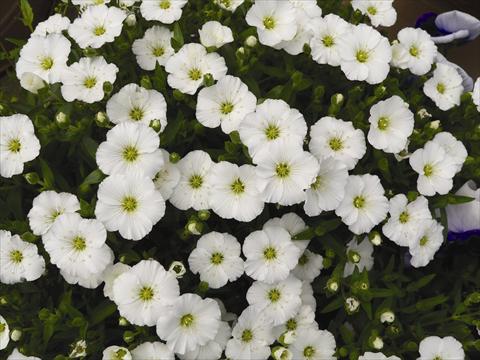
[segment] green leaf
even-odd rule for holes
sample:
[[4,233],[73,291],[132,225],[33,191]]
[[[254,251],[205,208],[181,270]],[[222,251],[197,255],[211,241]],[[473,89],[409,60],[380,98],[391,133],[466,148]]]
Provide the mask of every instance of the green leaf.
[[321,310],[321,313],[326,313],[331,312],[340,308],[343,306],[343,298],[339,296],[334,300],[331,302]]
[[407,292],[412,292],[417,290],[425,286],[433,280],[436,276],[436,274],[432,274],[425,276],[416,281],[409,284],[406,289]]
[[337,218],[331,220],[323,221],[315,228],[315,234],[319,236],[322,236],[334,230],[341,224],[341,220]]
[[98,169],[97,169],[93,171],[85,178],[80,186],[81,187],[83,187],[100,183],[105,177],[105,175]]
[[39,160],[44,183],[44,187],[47,189],[53,189],[55,181],[53,172],[47,162],[41,158]]
[[23,24],[29,28],[32,33],[33,31],[32,24],[34,16],[33,11],[28,1],[29,0],[20,0],[20,8],[22,16],[22,20]]
[[182,31],[178,22],[177,21],[174,25],[173,30],[173,36],[171,40],[171,44],[175,51],[178,51],[184,44],[184,38],[182,32]]
[[312,228],[308,228],[308,229],[301,232],[292,237],[292,240],[308,240],[312,239],[315,235],[315,233],[313,229]]
[[112,302],[108,300],[105,300],[95,307],[89,316],[89,323],[92,327],[93,326],[103,321],[110,316],[115,313],[117,309],[116,305]]

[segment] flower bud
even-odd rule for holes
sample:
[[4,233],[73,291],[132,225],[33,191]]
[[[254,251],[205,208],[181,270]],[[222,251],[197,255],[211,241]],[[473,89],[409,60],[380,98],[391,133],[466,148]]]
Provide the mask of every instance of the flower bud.
[[73,344],[71,345],[72,349],[70,355],[69,353],[69,358],[74,358],[85,357],[86,355],[86,353],[87,345],[85,340],[80,340]]
[[108,121],[107,116],[105,112],[98,112],[95,116],[95,121],[98,126],[103,127],[107,125]]
[[208,220],[210,216],[210,212],[207,210],[199,210],[197,214],[200,220],[204,221]]
[[212,75],[213,74],[208,73],[204,75],[203,80],[204,86],[208,87],[214,85],[215,81],[215,80]]
[[253,47],[255,47],[257,45],[258,41],[257,39],[254,35],[250,35],[250,36],[246,38],[245,42],[244,42],[246,46]]
[[428,118],[433,116],[429,113],[428,112],[425,108],[420,109],[417,113],[417,115],[422,119]]
[[390,311],[391,310],[387,310],[383,312],[382,313],[380,316],[380,321],[383,323],[393,323],[395,319],[395,315],[394,312]]
[[132,27],[136,25],[137,22],[136,17],[134,13],[130,13],[125,20],[126,25]]
[[291,344],[295,341],[296,335],[294,330],[290,330],[292,331],[287,331],[282,334],[279,339],[279,342],[283,345],[287,346]]
[[348,256],[348,261],[355,264],[359,263],[361,260],[361,256],[358,252],[351,250],[348,253],[347,258]]
[[327,269],[331,267],[333,262],[332,263],[332,259],[328,258],[323,258],[322,264],[323,262],[323,268]]
[[155,132],[159,133],[161,130],[161,121],[157,119],[152,119],[154,120],[151,120],[149,125]]
[[[135,334],[131,331],[125,331],[123,335],[123,340],[127,343],[133,342],[135,338]],[[121,351],[122,349],[121,349],[117,351],[117,353]],[[122,357],[118,357],[121,359],[122,359]]]
[[185,273],[186,273],[186,269],[183,263],[179,261],[173,261],[170,265],[168,271],[172,273],[175,277],[180,278],[182,278]]
[[333,293],[337,292],[339,289],[339,285],[338,281],[334,278],[330,278],[327,282],[327,290]]
[[290,360],[292,359],[292,355],[291,351],[284,347],[280,346],[277,346],[273,348],[272,352],[272,356],[274,360]]
[[118,323],[120,327],[121,326],[124,327],[124,326],[128,326],[130,324],[127,319],[122,316],[119,319]]
[[352,296],[346,298],[344,304],[345,310],[346,310],[348,314],[352,314],[358,311],[360,306],[360,302],[356,297]]
[[384,344],[383,340],[380,336],[376,336],[372,338],[370,344],[373,348],[377,350],[381,350],[384,346]]
[[24,174],[24,177],[29,184],[33,185],[37,184],[40,180],[39,175],[35,172],[29,172],[31,173]]
[[16,342],[17,341],[22,337],[22,331],[17,329],[15,329],[11,331],[10,336],[11,340]]
[[66,114],[63,112],[61,111],[56,114],[55,119],[56,123],[60,126],[64,126],[64,125],[68,124],[68,118]]
[[429,123],[429,127],[434,130],[437,130],[439,128],[440,124],[440,120],[434,120]]
[[113,85],[112,83],[107,81],[108,82],[104,82],[103,86],[103,90],[106,95],[109,95],[113,90]]
[[380,246],[382,243],[382,239],[380,233],[377,231],[372,231],[368,236],[369,239],[371,243],[375,246]]
[[194,220],[190,220],[187,224],[187,229],[191,234],[196,235],[200,235],[203,229],[203,227],[202,223],[200,223]]

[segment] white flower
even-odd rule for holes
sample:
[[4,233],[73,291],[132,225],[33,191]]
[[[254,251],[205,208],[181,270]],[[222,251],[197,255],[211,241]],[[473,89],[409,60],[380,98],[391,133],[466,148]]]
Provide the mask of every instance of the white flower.
[[448,193],[454,185],[452,180],[456,172],[457,166],[440,145],[432,141],[428,141],[423,148],[417,150],[409,157],[409,162],[414,171],[419,174],[417,181],[417,189],[422,195],[429,196],[433,196],[435,193],[444,194]]
[[322,14],[322,9],[317,5],[317,1],[315,0],[288,0],[294,7],[297,12],[302,14],[312,19],[320,17]]
[[256,172],[259,179],[258,184],[258,188],[262,194],[265,202],[274,203],[287,206],[299,203],[305,200],[306,196],[305,192],[315,180],[319,170],[319,165],[315,157],[308,152],[304,151],[296,145],[288,142],[284,144],[280,143],[272,145],[269,152],[262,152],[257,156],[258,165],[256,168]]
[[179,355],[180,360],[206,360],[204,359],[215,360],[220,359],[222,354],[231,335],[231,329],[227,322],[221,320],[217,334],[214,339],[209,341],[204,345],[199,346],[195,349],[191,351],[187,351],[184,355]]
[[310,306],[306,305],[302,305],[298,310],[296,314],[289,319],[283,324],[274,329],[274,330],[278,337],[282,335],[286,335],[287,332],[293,334],[292,340],[295,339],[297,331],[301,333],[304,330],[309,330],[318,329],[318,325],[315,320],[315,311]]
[[289,347],[292,353],[293,359],[300,360],[314,360],[335,359],[334,355],[336,344],[334,336],[329,331],[325,330],[307,329],[309,330],[302,330],[297,333],[294,342]]
[[198,32],[200,37],[200,41],[203,46],[207,47],[214,47],[219,48],[227,43],[233,42],[233,35],[231,30],[228,26],[223,26],[220,22],[216,21],[209,21],[204,23],[202,27]]
[[113,299],[117,306],[121,316],[125,317],[130,323],[141,326],[154,326],[158,318],[164,310],[164,306],[169,305],[174,302],[178,301],[179,291],[179,287],[178,282],[174,275],[166,271],[160,263],[154,260],[142,260],[117,277],[113,283]]
[[2,350],[6,348],[9,342],[10,338],[10,332],[8,324],[4,318],[4,317],[0,315],[0,350]]
[[103,5],[108,3],[112,0],[71,0],[72,4],[75,5],[79,5],[82,7],[86,7],[92,5],[98,6],[99,5]]
[[350,175],[347,181],[345,196],[336,211],[336,215],[341,217],[343,222],[348,226],[350,231],[357,235],[369,232],[375,226],[385,219],[388,211],[388,200],[384,195],[384,189],[380,182],[380,179],[375,175],[366,174],[364,175]]
[[207,152],[200,150],[196,150],[190,152],[178,162],[177,166],[181,173],[181,177],[179,182],[169,200],[174,206],[181,210],[186,210],[192,207],[196,210],[209,209],[209,200],[211,189],[211,169],[214,164]]
[[141,13],[144,18],[149,21],[158,21],[165,24],[171,24],[176,21],[179,20],[182,14],[182,8],[187,4],[188,0],[148,0],[146,1],[142,1],[140,8]]
[[116,7],[108,7],[104,5],[97,6],[89,6],[82,12],[81,16],[75,19],[73,23],[69,26],[68,31],[69,35],[74,39],[81,48],[85,48],[89,47],[94,48],[99,48],[107,42],[113,42],[117,36],[119,36],[122,30],[123,22],[127,16],[126,12]]
[[320,64],[327,64],[333,66],[339,66],[341,59],[338,46],[341,38],[351,29],[351,25],[340,17],[334,14],[328,14],[323,18],[319,17],[312,20],[311,25],[313,36],[310,41],[311,53],[313,60]]
[[345,277],[350,276],[354,271],[357,267],[360,273],[364,270],[370,271],[374,265],[373,250],[373,246],[366,236],[360,243],[355,237],[347,244],[346,253],[348,261],[347,262],[344,269],[343,276]]
[[0,176],[8,178],[14,175],[21,174],[24,169],[24,163],[33,160],[39,155],[40,147],[40,143],[35,135],[33,123],[28,116],[21,114],[16,114],[9,116],[0,116]]
[[113,252],[105,243],[107,234],[104,226],[100,221],[93,219],[84,219],[77,213],[69,213],[58,216],[48,233],[43,235],[42,239],[46,250],[50,256],[50,262],[55,265],[65,273],[73,277],[81,277],[85,278],[94,277],[102,273],[108,265],[113,259]]
[[449,231],[459,233],[475,230],[480,230],[480,217],[477,215],[480,214],[480,190],[477,186],[474,181],[470,180],[465,183],[455,194],[456,195],[471,197],[474,200],[467,203],[461,204],[451,204],[446,207]]
[[182,295],[169,306],[164,306],[159,315],[156,328],[158,336],[165,341],[168,347],[176,353],[181,354],[195,350],[198,346],[202,346],[216,337],[221,322],[220,319],[221,313],[218,304],[210,298],[202,299],[199,295],[187,293]]
[[295,15],[296,11],[292,4],[287,1],[261,1],[255,2],[246,15],[246,21],[249,26],[256,26],[260,43],[268,46],[272,46],[276,45],[282,41],[292,40],[297,31],[297,27]]
[[45,261],[38,253],[37,245],[23,241],[19,235],[13,235],[13,237],[9,231],[0,230],[0,282],[6,284],[12,284],[27,281],[33,281],[41,277],[45,269]]
[[402,360],[398,357],[393,355],[388,357],[382,353],[380,352],[375,352],[377,353],[371,352],[366,352],[357,359],[359,360]]
[[[293,212],[284,214],[281,218],[277,218],[279,217],[269,219],[263,226],[263,229],[270,226],[278,227],[282,227],[289,233],[292,238],[295,236],[308,229],[308,228],[302,218]],[[302,254],[305,251],[310,241],[311,240],[296,240],[292,243],[299,248]]]
[[254,94],[249,91],[247,85],[242,82],[239,78],[227,75],[214,85],[209,87],[203,88],[198,95],[196,109],[196,118],[204,127],[214,128],[220,126],[223,132],[227,134],[233,131],[238,131],[240,126],[246,115],[255,111],[257,99]]
[[238,7],[239,6],[244,3],[245,0],[214,0],[214,4],[215,3],[223,9],[230,11],[233,13]]
[[388,39],[384,37],[376,30],[364,24],[360,24],[355,27],[344,35],[340,40],[339,47],[339,51],[341,58],[341,69],[349,80],[353,80],[366,81],[370,84],[377,84],[386,79],[390,69],[389,63],[392,57],[392,53]]
[[309,149],[314,156],[321,160],[327,158],[331,158],[344,164],[348,170],[353,169],[359,160],[364,156],[366,149],[365,137],[362,131],[354,128],[351,122],[347,122],[342,120],[327,116],[320,119],[310,128],[310,135],[311,139],[309,145]]
[[323,268],[323,257],[320,255],[310,251],[311,250],[305,250],[303,254],[299,258],[297,266],[293,269],[292,273],[300,280],[312,282],[320,273]]
[[121,236],[130,240],[140,240],[150,232],[153,226],[163,217],[165,210],[165,203],[161,195],[156,189],[152,181],[146,177],[135,174],[128,174],[124,175],[112,175],[103,180],[100,184],[97,195],[98,199],[95,210],[95,215],[105,226],[108,231],[119,231]]
[[203,82],[203,79],[206,74],[211,74],[214,80],[218,80],[225,76],[227,69],[224,59],[216,53],[208,53],[203,45],[194,43],[186,44],[166,62],[165,70],[168,74],[167,81],[171,88],[180,90],[183,93],[194,95]]
[[226,348],[225,353],[228,358],[242,360],[248,360],[252,359],[259,360],[266,360],[270,355],[270,347],[268,346],[274,342],[274,335],[272,331],[272,322],[267,318],[263,312],[253,306],[248,306],[239,317],[237,322],[232,331],[233,338],[228,341]]
[[475,81],[474,88],[472,94],[472,99],[473,103],[477,106],[477,111],[479,111],[480,113],[480,77]]
[[132,360],[132,356],[128,349],[124,347],[117,346],[113,345],[115,346],[110,346],[105,349],[104,350],[102,354],[102,360],[115,360],[119,359],[124,360]]
[[441,132],[436,134],[432,141],[442,147],[446,154],[455,165],[457,174],[461,169],[468,155],[467,151],[463,143],[455,138],[451,133],[447,132]]
[[15,348],[6,360],[41,360],[40,358],[32,356],[26,356],[20,353],[17,348]]
[[453,337],[449,336],[441,338],[437,336],[430,336],[425,338],[420,342],[419,346],[419,350],[420,356],[417,360],[453,359],[463,360],[465,357],[465,353],[463,349],[462,343],[457,340]]
[[415,267],[422,267],[427,265],[433,259],[435,254],[441,246],[443,242],[443,234],[442,234],[444,227],[435,220],[427,220],[419,225],[419,227],[416,238],[409,245],[409,251],[412,256],[411,265]]
[[174,354],[164,343],[158,342],[145,342],[141,344],[136,347],[131,351],[132,359],[135,360],[174,360]]
[[254,279],[268,283],[272,283],[286,279],[291,271],[296,265],[301,254],[299,248],[294,245],[288,232],[281,227],[267,226],[263,230],[253,232],[246,237],[243,246],[243,252],[246,257],[245,266],[245,271],[247,275]]
[[70,25],[70,21],[68,17],[63,16],[60,14],[51,15],[47,20],[39,23],[38,24],[35,29],[30,36],[46,36],[53,33],[60,34],[64,31],[68,29]]
[[44,191],[34,198],[31,209],[28,214],[29,223],[30,227],[35,235],[43,235],[47,233],[59,215],[67,213],[73,213],[80,210],[80,203],[75,195],[68,193],[58,193],[54,191]]
[[409,69],[414,75],[423,75],[430,71],[432,65],[437,54],[437,48],[430,35],[425,30],[417,28],[404,28],[397,34],[398,42],[392,45],[392,51],[396,54],[392,58],[392,65],[404,69]]
[[254,158],[254,162],[257,162],[257,157],[262,153],[270,153],[274,144],[288,143],[301,148],[307,132],[307,126],[303,115],[296,109],[291,108],[284,100],[268,99],[256,107],[255,111],[246,116],[240,124],[239,130],[239,134],[242,141],[248,148],[250,155]]
[[119,262],[114,264],[110,264],[107,266],[102,274],[102,280],[105,282],[103,292],[104,296],[109,298],[113,301],[114,297],[113,290],[113,285],[116,278],[127,271],[131,269],[131,267],[125,264]]
[[199,273],[201,281],[207,282],[210,288],[219,288],[223,286],[229,281],[234,281],[244,273],[243,261],[240,257],[241,251],[240,245],[235,237],[227,233],[211,232],[202,236],[197,242],[196,248],[192,250],[188,259],[190,269],[194,274]]
[[174,50],[171,45],[172,32],[166,27],[155,25],[145,31],[143,38],[135,40],[132,45],[132,50],[136,57],[138,65],[144,70],[154,70],[157,63],[162,66],[165,66],[169,58],[174,54]]
[[300,296],[302,287],[302,282],[292,275],[283,280],[270,284],[259,281],[255,281],[248,290],[246,296],[249,305],[254,306],[260,311],[264,313],[272,322],[276,326],[282,324],[295,315],[302,304]]
[[356,10],[360,10],[363,14],[368,16],[373,26],[377,27],[382,26],[388,27],[394,25],[396,21],[397,17],[397,13],[393,7],[393,0],[351,0],[352,7]]
[[51,34],[44,37],[38,36],[31,36],[26,45],[21,48],[19,61],[16,64],[16,74],[18,79],[21,79],[23,74],[28,72],[36,75],[48,83],[54,83],[60,81],[63,74],[67,66],[67,62],[71,47],[70,41],[64,36],[60,34]]
[[264,203],[257,188],[258,179],[255,171],[255,167],[247,164],[240,166],[227,162],[223,161],[214,165],[211,171],[211,186],[210,205],[213,211],[223,218],[228,219],[232,218],[238,221],[249,222],[261,214],[264,208]]
[[398,194],[389,200],[390,206],[389,211],[390,217],[387,223],[382,228],[383,234],[396,244],[402,246],[408,246],[414,239],[418,230],[418,226],[423,223],[423,222],[432,218],[426,197],[420,196],[415,200],[409,203],[407,197],[402,194]]
[[108,101],[106,107],[107,114],[110,121],[116,124],[127,122],[142,123],[148,126],[152,120],[159,120],[161,124],[161,131],[163,131],[167,125],[167,107],[164,96],[159,92],[153,89],[149,90],[132,83],[124,86],[120,91],[111,97]]
[[[103,279],[103,273],[96,274],[94,275],[90,275],[86,277],[82,275],[76,276],[72,275],[71,273],[64,270],[65,269],[60,269],[60,273],[66,282],[72,285],[78,285],[90,289],[94,289],[98,287],[102,283]],[[110,253],[111,257],[108,259],[108,263],[111,264],[113,263],[113,253]]]
[[21,87],[28,91],[32,93],[37,94],[40,89],[44,88],[46,84],[45,83],[42,78],[35,74],[31,72],[25,72],[21,75],[20,79],[20,83]]
[[306,192],[306,200],[303,209],[308,216],[318,216],[324,211],[328,211],[335,210],[342,200],[345,193],[345,187],[348,177],[348,171],[343,163],[331,157],[329,158],[324,158],[319,161],[320,169],[314,181]]
[[464,90],[462,83],[462,78],[458,73],[454,67],[445,64],[437,63],[436,68],[433,73],[433,77],[426,81],[423,88],[424,93],[435,102],[436,105],[442,110],[446,111],[460,104],[461,96]]
[[99,146],[96,153],[96,160],[99,167],[102,172],[108,175],[117,174],[126,174],[137,173],[152,178],[157,174],[164,164],[162,155],[158,147],[160,142],[158,134],[151,128],[141,123],[124,122],[117,125],[107,132],[107,136],[106,141],[102,142]]
[[69,102],[76,100],[83,101],[87,103],[93,103],[102,100],[104,96],[104,92],[103,87],[105,82],[115,83],[116,75],[119,70],[115,64],[108,64],[103,57],[95,57],[81,58],[78,62],[71,64],[63,74],[61,92],[64,99]]
[[153,180],[156,188],[161,194],[165,201],[169,199],[180,180],[181,175],[179,170],[176,164],[170,162],[170,155],[165,149],[160,149],[163,160],[164,165],[160,170],[155,176]]
[[388,153],[398,153],[404,149],[407,145],[408,137],[412,134],[414,126],[414,115],[409,109],[409,105],[398,96],[396,95],[379,102],[371,107],[369,120],[370,124],[370,129],[367,136],[369,143],[375,148]]

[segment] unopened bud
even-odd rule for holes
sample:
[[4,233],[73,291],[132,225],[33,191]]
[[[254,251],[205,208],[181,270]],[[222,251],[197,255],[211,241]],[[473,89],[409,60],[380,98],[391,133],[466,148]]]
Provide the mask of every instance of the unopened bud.
[[204,221],[208,220],[210,216],[210,212],[207,210],[199,210],[197,214],[200,220]]
[[358,252],[351,250],[347,254],[349,262],[356,264],[360,262],[361,260],[361,256]]
[[196,235],[200,235],[203,229],[203,225],[200,223],[194,220],[191,220],[187,225],[187,229],[191,234]]
[[121,327],[127,326],[129,325],[129,321],[125,318],[122,316],[121,316],[118,321],[119,326],[123,326]]
[[345,299],[344,305],[347,312],[347,313],[352,314],[358,311],[360,306],[360,301],[355,297],[352,296]]
[[380,317],[380,321],[383,323],[390,323],[394,322],[395,318],[395,314],[392,311],[388,310],[382,313]]
[[384,347],[384,343],[382,338],[378,336],[375,336],[371,341],[371,345],[374,349],[379,350],[380,350]]
[[24,177],[29,184],[33,185],[37,184],[40,180],[39,175],[35,172],[29,172],[31,173],[24,174]]
[[434,120],[429,123],[429,127],[434,130],[437,130],[439,128],[440,124],[440,120]]
[[339,289],[339,284],[337,280],[333,278],[332,278],[327,281],[327,287],[328,291],[332,292],[333,293],[337,292]]
[[169,157],[170,162],[174,164],[178,162],[181,158],[181,157],[178,153],[174,152],[172,152]]
[[22,337],[22,331],[17,329],[13,329],[15,330],[11,331],[10,336],[11,340],[16,342],[17,341]]
[[63,112],[61,111],[57,113],[55,117],[55,122],[56,120],[57,124],[62,125],[66,124],[68,121],[67,115]]
[[380,233],[376,231],[372,231],[368,236],[369,239],[371,243],[375,246],[380,246],[382,243],[382,239]]
[[153,121],[152,119],[149,125],[155,132],[159,133],[161,130],[161,121],[157,119],[154,119]]
[[251,35],[245,39],[245,45],[250,47],[254,47],[256,46],[258,42],[257,38],[253,35]]
[[292,355],[291,351],[286,348],[282,346],[276,346],[278,347],[274,347],[272,351],[272,355],[273,359],[278,360],[290,360],[292,359]]
[[208,87],[214,85],[215,81],[215,80],[212,75],[213,74],[208,73],[204,75],[203,80],[204,86]]
[[185,273],[186,273],[186,269],[183,263],[179,261],[173,261],[170,265],[168,271],[172,273],[175,277],[180,278],[182,278]]
[[136,17],[134,13],[130,13],[125,20],[126,25],[132,27],[136,25],[137,22]]
[[105,112],[98,112],[95,116],[95,122],[100,126],[105,126],[108,122],[107,116]]

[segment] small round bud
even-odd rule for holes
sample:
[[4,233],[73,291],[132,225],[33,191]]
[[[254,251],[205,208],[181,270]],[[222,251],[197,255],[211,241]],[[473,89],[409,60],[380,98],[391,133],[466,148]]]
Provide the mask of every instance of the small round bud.
[[17,329],[15,329],[11,331],[10,336],[11,340],[17,342],[15,341],[19,341],[22,336],[22,331]]
[[203,225],[200,223],[194,220],[190,220],[187,225],[187,229],[191,234],[196,235],[200,235],[203,229]]
[[380,321],[383,323],[393,323],[395,319],[395,313],[389,310],[385,310],[380,316]]
[[170,162],[174,164],[178,162],[181,158],[181,157],[178,153],[174,152],[172,152],[169,157]]
[[123,326],[121,327],[128,326],[130,324],[128,320],[122,316],[120,316],[118,322],[119,326]]
[[331,103],[338,106],[339,105],[343,104],[344,100],[344,98],[343,94],[337,93],[333,95],[331,99]]
[[[123,338],[126,343],[128,343],[133,342],[135,338],[135,334],[131,331],[125,331],[123,335]],[[122,350],[124,349],[121,349],[118,351]]]
[[382,239],[380,233],[376,231],[372,231],[368,236],[369,239],[371,243],[375,246],[380,246],[382,243]]
[[291,344],[295,341],[296,336],[295,335],[295,331],[291,330],[283,333],[279,339],[279,342],[283,345],[287,346]]
[[361,256],[358,252],[351,250],[348,253],[347,258],[348,256],[348,261],[352,263],[357,264],[361,261]]
[[104,82],[103,86],[103,90],[106,95],[109,95],[113,90],[113,84],[107,81],[108,82]]
[[245,42],[244,42],[246,46],[253,47],[255,47],[257,45],[258,41],[257,39],[254,35],[250,35],[250,36],[246,38]]
[[0,305],[4,305],[8,304],[8,301],[6,297],[5,296],[1,296],[3,297],[0,297]]
[[378,336],[375,336],[371,341],[371,345],[374,349],[379,350],[380,350],[384,347],[384,343],[382,338]]
[[91,57],[96,56],[98,55],[98,51],[96,49],[89,47],[88,47],[84,49],[83,52],[86,57]]
[[37,184],[40,180],[39,175],[35,172],[29,172],[31,173],[24,174],[24,177],[27,182],[32,185],[33,185]]
[[125,20],[126,25],[132,27],[136,25],[137,22],[136,17],[134,13],[130,13]]
[[209,219],[210,215],[210,211],[206,210],[199,210],[197,214],[200,220],[205,221]]
[[341,347],[338,351],[339,354],[342,358],[347,356],[348,354],[349,353],[347,348],[345,347]]
[[339,289],[339,285],[338,281],[334,278],[330,278],[327,282],[327,290],[333,293],[337,292]]
[[151,120],[149,125],[155,132],[159,133],[161,130],[161,121],[157,119],[153,119],[155,120]]
[[333,262],[331,258],[324,257],[322,262],[323,264],[323,268],[327,269],[331,267]]
[[434,130],[437,130],[439,128],[440,124],[440,120],[434,120],[429,123],[429,127]]
[[276,346],[278,347],[274,347],[272,351],[272,356],[274,360],[290,360],[292,359],[292,355],[291,351],[286,348],[282,346]]
[[98,112],[95,116],[95,121],[98,125],[103,127],[103,126],[107,125],[108,121],[107,116],[105,112]]
[[360,306],[360,302],[356,297],[352,296],[346,298],[344,304],[345,310],[346,310],[348,314],[352,314],[358,311]]
[[204,86],[208,87],[214,85],[215,81],[215,80],[212,75],[213,74],[208,73],[204,75],[203,80]]
[[66,124],[68,121],[67,115],[63,112],[61,111],[57,113],[55,117],[55,122],[56,120],[57,124],[62,125]]
[[168,271],[172,273],[175,277],[180,278],[182,278],[185,273],[186,273],[186,269],[183,263],[179,261],[173,261],[170,265]]

